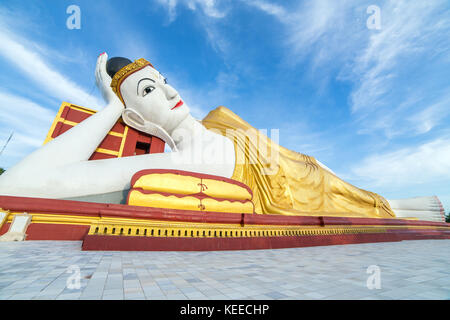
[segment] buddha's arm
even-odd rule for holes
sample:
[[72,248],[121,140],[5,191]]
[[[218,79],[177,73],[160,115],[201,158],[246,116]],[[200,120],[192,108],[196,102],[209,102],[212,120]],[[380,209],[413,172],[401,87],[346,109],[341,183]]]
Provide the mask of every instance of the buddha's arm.
[[0,184],[14,184],[17,180],[20,174],[28,175],[38,170],[49,171],[68,164],[88,160],[92,154],[119,118],[124,107],[120,100],[114,96],[111,89],[106,87],[106,83],[111,81],[109,76],[106,72],[106,66],[107,54],[99,55],[95,72],[97,84],[108,104],[105,108],[83,121],[79,124],[35,151],[13,167],[7,170],[7,174],[1,175]]
[[138,171],[146,169],[176,169],[223,176],[231,178],[234,168],[234,154],[230,154],[229,164],[220,163],[219,159],[215,161],[190,161],[190,155],[182,152],[150,154],[130,157],[108,159],[102,160],[74,162],[57,168],[53,170],[47,169],[26,173],[18,170],[15,181],[9,185],[5,185],[0,178],[0,194],[9,195],[17,195],[33,197],[64,198],[121,191],[129,188],[131,177]]
[[92,154],[121,115],[123,107],[119,105],[111,104],[106,107],[101,111],[95,114],[55,139],[51,141],[32,153],[12,168],[8,170],[8,175],[13,175],[15,171],[20,171],[25,172],[38,170],[41,168],[54,168],[71,163],[89,159]]

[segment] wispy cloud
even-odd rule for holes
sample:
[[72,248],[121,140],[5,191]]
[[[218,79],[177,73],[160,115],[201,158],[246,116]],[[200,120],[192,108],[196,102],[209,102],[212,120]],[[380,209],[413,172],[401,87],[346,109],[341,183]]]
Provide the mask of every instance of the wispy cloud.
[[[14,130],[13,138],[4,152],[0,161],[2,167],[7,167],[15,163],[42,144],[53,120],[55,115],[53,108],[46,108],[39,103],[30,99],[30,90],[41,92],[45,96],[60,102],[65,101],[100,109],[104,104],[101,100],[91,95],[67,76],[61,72],[48,59],[49,55],[57,60],[61,60],[63,56],[53,55],[56,51],[40,43],[27,38],[16,32],[12,31],[7,23],[12,19],[1,19],[0,24],[0,56],[29,80],[31,80],[32,86],[26,86],[26,90],[18,90],[14,93],[4,90],[0,91],[0,111],[2,115],[0,119],[0,142],[1,146]],[[18,96],[19,92],[23,92],[27,97]],[[3,9],[0,13],[0,17],[5,16]]]
[[[355,60],[352,69],[353,78],[356,79],[356,87],[351,97],[353,111],[366,110],[385,105],[393,97],[390,93],[392,86],[398,84],[397,80],[404,73],[405,69],[402,65],[409,62],[411,58],[417,59],[421,56],[429,56],[431,50],[438,51],[449,48],[447,39],[450,31],[450,24],[446,15],[441,13],[445,1],[418,2],[402,1],[387,1],[381,10],[382,16],[382,29],[378,32],[371,33],[368,44]],[[411,70],[415,66],[409,65],[405,70]],[[420,78],[427,78],[427,74],[421,74]],[[415,85],[419,85],[415,82],[411,81]],[[441,59],[437,55],[436,59]]]
[[[289,4],[277,5],[261,0],[242,1],[278,20],[285,28],[285,59],[292,64],[307,64],[311,73],[326,78],[335,75],[335,80],[352,84],[348,99],[353,133],[373,136],[368,145],[384,147],[373,154],[366,154],[363,161],[358,162],[358,156],[354,158],[357,163],[342,176],[366,187],[386,191],[400,188],[404,190],[413,190],[413,186],[422,186],[417,195],[424,194],[423,187],[448,182],[450,178],[450,140],[443,126],[449,122],[450,107],[448,72],[450,68],[449,49],[450,26],[448,0],[435,0],[426,2],[415,2],[402,0],[392,1],[380,1],[376,3],[381,9],[381,30],[369,30],[366,26],[368,4],[353,0],[336,1],[330,0],[305,1],[295,5]],[[407,146],[400,138],[411,138],[427,134],[428,142],[407,141]],[[395,141],[391,146],[389,141]]]
[[[369,30],[366,26],[366,20],[369,16],[366,11],[367,6],[353,0],[338,1],[328,0],[306,1],[301,3],[295,8],[287,8],[259,0],[253,0],[246,3],[279,20],[285,26],[286,38],[286,56],[296,64],[308,58],[312,61],[311,68],[313,72],[322,72],[327,78],[333,70],[338,74],[337,80],[352,82],[353,86],[349,99],[353,119],[359,127],[358,133],[383,133],[388,139],[400,134],[412,134],[408,127],[413,123],[416,127],[413,134],[427,133],[439,122],[437,117],[446,116],[442,106],[448,105],[448,98],[446,94],[450,88],[442,72],[437,78],[435,70],[444,65],[450,66],[448,57],[450,29],[449,11],[444,0],[436,0],[427,2],[395,1],[383,1],[379,4],[381,9],[381,30]],[[441,92],[442,96],[436,96],[436,92]],[[410,99],[419,95],[420,99]]]
[[[354,31],[354,19],[349,19],[357,7],[357,1],[353,0],[331,1],[333,0],[322,0],[297,2],[286,7],[261,0],[242,1],[243,2],[267,14],[272,16],[285,26],[285,39],[284,46],[290,49],[286,51],[286,56],[291,64],[295,64],[303,60],[308,56],[313,57],[314,68],[320,66],[324,63],[332,62],[336,63],[337,60],[343,58],[341,56],[347,53],[348,49],[356,35]],[[351,39],[347,36],[351,34]]]
[[450,180],[450,137],[438,138],[425,143],[408,147],[402,148],[396,151],[376,154],[369,156],[351,170],[355,179],[365,181],[365,184],[374,187],[382,186],[399,187],[409,187],[413,185],[431,183]]
[[288,22],[292,19],[291,18],[289,14],[284,7],[280,6],[281,5],[271,3],[269,2],[258,0],[249,0],[244,2],[247,3],[245,4],[255,7],[260,10],[270,15],[277,17],[280,21]]
[[227,10],[220,7],[218,1],[212,0],[157,0],[158,3],[166,8],[169,18],[169,23],[175,20],[177,16],[177,6],[184,6],[193,11],[200,11],[206,16],[212,18],[222,18],[226,16]]
[[0,167],[8,167],[24,157],[25,155],[42,145],[48,131],[55,115],[53,111],[25,98],[17,96],[8,92],[0,91],[0,112],[2,115],[0,118],[0,144],[2,148],[11,133],[14,132],[12,139],[3,153],[0,159]]
[[27,99],[4,91],[0,91],[0,111],[2,115],[0,122],[2,125],[2,129],[6,127],[17,128],[25,134],[28,134],[34,136],[37,130],[44,126],[44,131],[49,128],[55,115],[54,111],[47,108],[43,107],[36,103]]
[[60,72],[40,55],[37,51],[32,51],[24,44],[32,42],[8,30],[3,26],[0,32],[0,43],[3,43],[0,47],[0,54],[12,64],[16,66],[23,74],[34,82],[36,86],[45,91],[48,95],[61,101],[67,100],[73,103],[83,105],[88,105],[94,108],[101,108],[104,104],[101,100],[91,95],[78,85],[66,76]]
[[[237,86],[238,80],[237,76],[235,74],[231,74],[220,72],[217,76],[214,82],[206,86],[197,86],[194,84],[184,81],[176,80],[175,86],[183,99],[188,105],[193,116],[198,119],[204,118],[208,113],[210,111],[218,106],[226,104],[227,101],[236,97],[232,90]],[[177,79],[174,74],[173,78],[169,73],[169,78]]]
[[[447,121],[446,119],[450,113],[450,92],[445,94],[439,95],[439,99],[434,103],[430,105],[425,107],[421,110],[406,119],[411,123],[413,130],[418,134],[423,134],[428,132],[445,121]],[[410,131],[411,127],[407,127]]]
[[177,7],[178,1],[176,0],[157,0],[157,1],[160,5],[164,6],[167,11],[169,20],[169,23],[175,20],[177,15],[176,9]]

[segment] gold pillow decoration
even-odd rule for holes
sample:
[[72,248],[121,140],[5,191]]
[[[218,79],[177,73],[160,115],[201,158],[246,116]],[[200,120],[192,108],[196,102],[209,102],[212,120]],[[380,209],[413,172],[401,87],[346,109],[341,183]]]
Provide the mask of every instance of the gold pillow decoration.
[[231,213],[254,213],[254,205],[252,201],[253,195],[251,189],[243,183],[228,178],[185,171],[174,170],[150,169],[137,172],[132,178],[131,183],[132,188],[129,193],[128,200],[129,205],[196,211],[201,211]]

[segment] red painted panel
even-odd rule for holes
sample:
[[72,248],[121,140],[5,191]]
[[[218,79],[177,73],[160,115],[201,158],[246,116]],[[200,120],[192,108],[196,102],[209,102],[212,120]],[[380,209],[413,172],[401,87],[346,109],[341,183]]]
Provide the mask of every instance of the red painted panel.
[[152,142],[150,148],[150,153],[164,153],[165,147],[165,142],[162,140],[156,137],[152,137]]
[[2,235],[8,231],[9,229],[10,223],[4,223],[2,227],[0,229],[0,235]]
[[61,134],[60,132],[61,130],[62,124],[63,126],[62,122],[57,122],[57,123],[51,136],[53,138],[55,138]]
[[400,233],[389,233],[385,234],[375,233],[366,233],[362,234],[329,235],[311,236],[273,237],[233,238],[191,238],[157,237],[117,236],[87,235],[84,240],[82,247],[83,250],[154,251],[206,251],[229,250],[245,250],[268,249],[319,246],[363,243],[384,242],[391,242],[414,239],[450,239],[450,234],[445,235],[436,233],[434,234],[425,234],[423,233],[404,235]]
[[74,126],[68,125],[70,124],[61,123],[61,127],[60,125],[58,135],[60,135],[71,129]]
[[52,240],[79,241],[83,240],[88,233],[90,226],[80,225],[53,224],[33,223],[29,225],[26,233],[27,235],[26,240]]
[[66,119],[66,117],[71,108],[69,106],[65,106],[62,112],[61,113],[60,117],[64,119]]
[[121,146],[122,138],[120,137],[115,136],[111,135],[106,135],[99,147],[100,148],[106,149],[108,150],[119,151]]
[[[122,156],[132,156],[138,154],[142,154],[142,150],[136,150],[136,142],[139,141],[150,144],[152,136],[145,133],[139,132],[128,126],[128,132],[124,147],[125,147]],[[79,123],[90,117],[92,114],[88,112],[84,112],[74,108],[74,104],[69,106],[65,106],[60,116],[60,120],[67,120],[75,123]],[[111,135],[107,135],[97,148],[102,148],[115,151],[119,151],[122,138]],[[72,125],[64,124],[60,121],[58,121],[51,135],[52,138],[55,138],[72,128]],[[125,130],[125,124],[120,120],[112,127],[111,131],[123,134]],[[164,141],[159,140],[153,148],[150,147],[146,153],[155,153],[160,151],[162,142],[162,153],[164,150]],[[111,158],[111,156],[94,155],[94,153],[89,160],[93,160]]]
[[137,141],[140,142],[150,144],[152,139],[152,137],[147,135],[139,134]]
[[99,216],[101,208],[107,208],[108,204],[103,204],[66,200],[62,200],[39,198],[22,197],[4,196],[0,196],[0,208],[13,211],[35,213],[48,213],[72,215],[93,216]]
[[109,130],[114,132],[123,134],[124,132],[125,127],[123,123],[119,121],[111,128],[113,129]]
[[177,221],[211,223],[223,223],[257,225],[315,225],[319,226],[328,225],[396,225],[435,226],[450,227],[450,224],[446,223],[423,221],[415,221],[395,219],[346,218],[299,216],[290,216],[223,213],[190,211],[186,210],[166,209],[114,204],[104,204],[65,200],[21,197],[5,196],[0,196],[0,207],[6,210],[42,213],[48,213],[74,215],[95,216],[104,216],[122,218],[149,219],[172,221]]
[[69,109],[68,111],[63,118],[70,121],[74,122],[79,123],[91,116],[91,114],[78,110],[71,108],[67,108]]
[[136,155],[135,154],[135,150],[137,141],[139,134],[136,130],[128,130],[122,155],[123,157]]

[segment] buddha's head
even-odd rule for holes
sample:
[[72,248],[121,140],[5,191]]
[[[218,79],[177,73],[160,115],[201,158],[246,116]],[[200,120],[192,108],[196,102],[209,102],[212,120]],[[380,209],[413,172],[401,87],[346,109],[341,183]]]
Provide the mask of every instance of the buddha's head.
[[[108,60],[106,68],[108,73],[112,78],[111,86],[119,98],[124,104],[125,108],[122,117],[127,124],[139,130],[144,128],[148,128],[148,124],[161,128],[170,134],[189,114],[189,109],[183,101],[177,91],[167,83],[166,79],[148,62],[144,59],[140,59],[133,62],[125,58],[116,57]],[[147,132],[156,135],[155,132]]]

